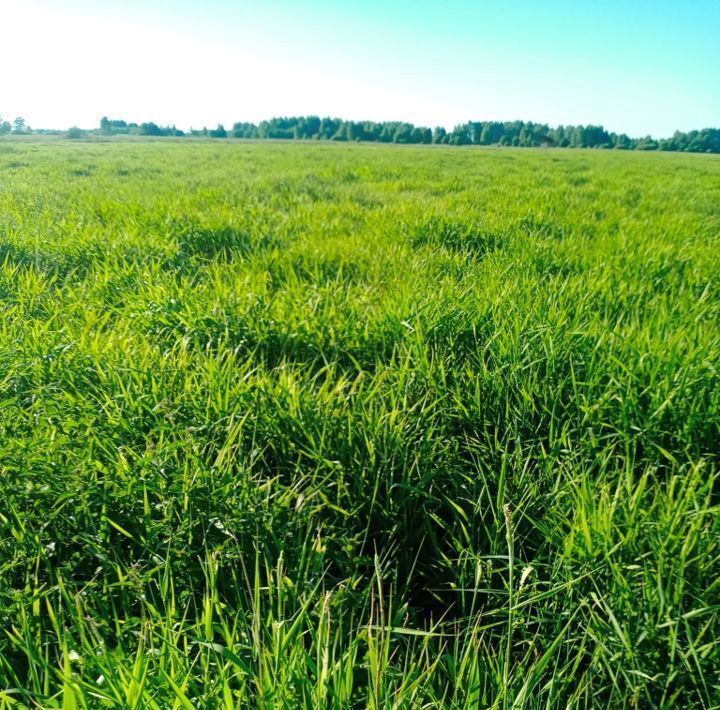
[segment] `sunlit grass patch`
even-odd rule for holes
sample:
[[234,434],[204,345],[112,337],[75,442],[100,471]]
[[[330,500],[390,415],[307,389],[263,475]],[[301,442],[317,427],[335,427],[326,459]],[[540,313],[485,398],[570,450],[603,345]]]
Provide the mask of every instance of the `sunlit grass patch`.
[[720,532],[718,468],[720,448],[719,164],[714,157],[603,152],[279,144],[22,142],[0,143],[0,689],[0,707],[358,707],[713,707],[720,702]]

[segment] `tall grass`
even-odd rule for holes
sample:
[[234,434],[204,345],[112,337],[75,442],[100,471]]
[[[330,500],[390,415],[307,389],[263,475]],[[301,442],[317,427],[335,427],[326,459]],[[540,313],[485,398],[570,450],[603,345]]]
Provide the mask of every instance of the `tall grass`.
[[720,704],[720,260],[720,161],[704,156],[316,145],[12,142],[0,143],[0,707],[126,708],[263,707],[712,707]]

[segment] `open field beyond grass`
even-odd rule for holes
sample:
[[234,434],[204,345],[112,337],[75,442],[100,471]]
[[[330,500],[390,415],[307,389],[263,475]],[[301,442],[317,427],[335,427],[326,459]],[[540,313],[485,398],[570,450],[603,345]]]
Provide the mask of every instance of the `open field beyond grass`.
[[0,149],[0,707],[237,708],[718,707],[720,695],[720,162],[715,156],[576,151],[186,142],[81,143],[5,140]]

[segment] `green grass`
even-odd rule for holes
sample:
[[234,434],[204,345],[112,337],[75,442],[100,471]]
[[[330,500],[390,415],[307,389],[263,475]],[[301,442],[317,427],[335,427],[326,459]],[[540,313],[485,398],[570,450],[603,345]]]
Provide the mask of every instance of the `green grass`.
[[358,146],[163,142],[83,143],[3,141],[0,155],[0,707],[235,708],[718,707],[720,696],[720,163],[714,156]]

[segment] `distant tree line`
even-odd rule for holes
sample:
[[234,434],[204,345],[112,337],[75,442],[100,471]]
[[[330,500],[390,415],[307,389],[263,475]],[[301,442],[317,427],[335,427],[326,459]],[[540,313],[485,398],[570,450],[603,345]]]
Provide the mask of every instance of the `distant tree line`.
[[100,122],[100,135],[106,135],[123,134],[147,136],[184,136],[185,132],[178,129],[174,126],[161,127],[153,122],[147,122],[139,124],[133,122],[129,123],[123,120],[113,120],[103,117]]
[[103,117],[100,122],[100,135],[106,135],[121,134],[147,136],[163,136],[180,137],[188,135],[199,137],[228,138],[228,133],[221,124],[214,129],[191,129],[187,133],[173,125],[169,126],[160,126],[153,122],[137,123],[128,123],[123,120],[113,120]]
[[[677,131],[669,138],[655,139],[650,136],[632,138],[624,133],[609,132],[601,126],[591,125],[563,126],[551,127],[546,124],[522,121],[487,121],[462,123],[449,131],[442,127],[429,128],[398,121],[348,121],[336,118],[313,116],[278,117],[256,123],[238,122],[228,131],[221,124],[213,129],[206,128],[184,131],[173,126],[162,126],[152,122],[136,123],[104,117],[100,120],[99,134],[106,136],[121,134],[144,136],[196,137],[254,139],[358,141],[404,144],[435,144],[530,147],[544,146],[633,150],[653,150],[720,153],[720,129],[708,128],[686,132]],[[48,130],[32,131],[22,117],[17,117],[12,124],[0,118],[0,133],[62,133]],[[66,134],[70,139],[98,133],[73,127]]]
[[405,122],[359,122],[313,116],[302,117],[274,118],[257,124],[242,122],[233,125],[230,135],[236,138],[265,139],[359,141],[410,144],[489,145],[526,147],[547,146],[589,148],[659,150],[720,153],[720,129],[705,129],[683,133],[678,131],[670,138],[656,140],[651,137],[631,138],[623,133],[608,132],[601,126],[587,125],[550,127],[546,124],[521,121],[500,122],[496,121],[472,122],[458,125],[450,132],[440,126],[432,129]]
[[7,120],[5,120],[0,114],[0,135],[12,133],[17,133],[22,134],[31,132],[30,127],[26,125],[25,119],[21,117],[15,118],[12,124]]
[[405,144],[434,144],[532,147],[543,146],[637,150],[655,150],[720,153],[720,129],[709,128],[687,132],[676,131],[671,138],[655,139],[650,136],[632,138],[624,133],[609,132],[601,126],[587,125],[550,127],[546,124],[522,121],[488,121],[463,123],[448,131],[442,127],[429,128],[398,121],[349,121],[336,118],[313,116],[278,117],[258,123],[236,122],[229,132],[221,124],[214,129],[191,129],[187,134],[173,126],[161,127],[153,123],[137,124],[103,118],[100,127],[101,134],[124,133],[157,136],[203,136],[217,138],[350,141],[360,141]]

